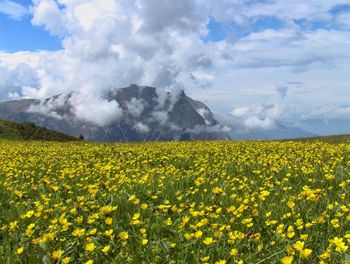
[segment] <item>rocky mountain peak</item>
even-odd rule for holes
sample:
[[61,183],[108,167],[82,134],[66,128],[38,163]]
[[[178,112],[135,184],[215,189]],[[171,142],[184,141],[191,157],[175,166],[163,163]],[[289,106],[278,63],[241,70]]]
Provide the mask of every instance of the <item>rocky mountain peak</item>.
[[102,97],[103,102],[112,103],[117,106],[115,114],[109,123],[102,125],[85,117],[98,112],[98,103],[85,106],[85,111],[92,111],[86,115],[81,116],[79,103],[84,102],[80,95],[72,93],[58,95],[42,100],[22,100],[0,103],[0,117],[18,121],[27,121],[76,136],[83,134],[87,140],[102,141],[135,141],[164,140],[229,139],[223,127],[214,118],[210,110],[206,105],[187,96],[183,90],[167,91],[153,87],[132,84],[128,87],[108,90]]

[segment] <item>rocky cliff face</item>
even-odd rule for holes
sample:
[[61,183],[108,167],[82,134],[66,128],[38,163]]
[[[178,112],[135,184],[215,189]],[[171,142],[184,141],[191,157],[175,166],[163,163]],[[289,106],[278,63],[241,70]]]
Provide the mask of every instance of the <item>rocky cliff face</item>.
[[[225,140],[229,138],[223,127],[215,120],[209,108],[201,102],[195,101],[190,98],[182,91],[171,93],[153,87],[132,85],[125,88],[113,89],[104,94],[104,99],[110,102],[117,101],[120,111],[118,117],[106,125],[98,125],[94,122],[84,120],[77,115],[74,100],[75,94],[62,94],[41,101],[29,99],[0,103],[0,118],[18,121],[25,121],[76,136],[83,134],[86,140],[101,141],[158,141],[181,140],[205,140],[218,139]],[[86,111],[94,112],[94,105],[91,105]]]

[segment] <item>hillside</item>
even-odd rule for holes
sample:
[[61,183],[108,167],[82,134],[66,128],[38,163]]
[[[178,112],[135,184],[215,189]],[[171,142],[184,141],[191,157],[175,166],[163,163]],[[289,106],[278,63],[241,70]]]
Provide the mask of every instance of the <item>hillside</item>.
[[23,123],[19,123],[0,119],[0,139],[5,139],[28,140],[35,140],[58,141],[74,141],[78,140],[77,138],[52,130],[47,129],[42,127],[39,127],[32,123],[25,122]]
[[350,141],[350,134],[344,134],[340,135],[322,136],[311,137],[303,138],[290,139],[286,141],[303,141],[308,142],[319,141],[329,143],[349,143]]

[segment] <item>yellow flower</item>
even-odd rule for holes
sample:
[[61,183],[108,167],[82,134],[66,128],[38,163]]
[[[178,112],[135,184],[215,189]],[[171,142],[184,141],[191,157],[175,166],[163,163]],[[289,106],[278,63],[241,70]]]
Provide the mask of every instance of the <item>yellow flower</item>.
[[298,241],[294,243],[293,247],[298,251],[299,251],[303,250],[304,246],[304,242],[302,241]]
[[28,237],[32,236],[33,232],[34,234],[33,228],[35,227],[35,223],[31,223],[31,225],[30,223],[26,229],[25,233]]
[[148,243],[148,239],[142,239],[141,243],[143,244],[141,245],[147,245]]
[[208,246],[214,243],[214,241],[212,237],[207,237],[209,238],[204,239],[203,243]]
[[108,229],[110,230],[107,230],[103,233],[107,236],[111,236],[113,232],[113,229]]
[[24,249],[25,248],[21,247],[16,250],[17,254],[22,254],[24,250]]
[[132,218],[134,220],[138,220],[140,217],[140,213],[135,213]]
[[199,258],[201,259],[201,261],[205,262],[209,260],[211,258],[208,256],[203,257]]
[[324,260],[326,260],[330,258],[331,256],[331,251],[330,250],[326,250],[325,252],[320,255],[320,258]]
[[185,239],[190,240],[194,235],[190,233],[185,233],[184,235]]
[[334,228],[339,228],[340,227],[339,220],[337,219],[332,219],[330,222]]
[[190,218],[188,216],[184,216],[182,219],[182,223],[186,224],[187,223],[189,222]]
[[95,235],[97,231],[97,229],[95,228],[89,231],[90,236],[91,235]]
[[291,239],[292,238],[295,236],[294,228],[291,226],[289,226],[287,230],[287,237]]
[[114,207],[110,205],[105,206],[101,207],[100,211],[105,215],[110,215],[113,211],[117,209],[117,206]]
[[300,238],[305,241],[308,239],[308,234],[304,234],[300,235]]
[[85,229],[77,229],[73,231],[72,234],[74,237],[80,237],[84,235],[85,231]]
[[123,231],[119,233],[119,238],[124,241],[128,239],[129,235],[128,237],[128,232]]
[[338,252],[343,253],[347,251],[348,247],[343,240],[343,238],[335,237],[333,239],[329,240],[331,244],[332,244],[336,246],[336,249],[334,249]]
[[276,231],[277,234],[283,234],[284,230],[284,226],[285,225],[281,224],[277,226]]
[[308,248],[304,249],[300,251],[300,255],[302,259],[306,259],[310,257],[312,253],[312,250],[310,249],[306,249]]
[[80,225],[81,225],[83,221],[83,217],[81,216],[79,217],[77,217],[77,224]]
[[226,260],[218,260],[220,261],[216,261],[215,264],[226,264]]
[[94,250],[96,247],[94,243],[92,242],[88,243],[87,243],[85,247],[85,250],[88,251],[94,251]]
[[172,226],[172,222],[171,218],[168,218],[166,221],[166,225],[170,226],[171,224]]
[[142,203],[140,207],[142,207],[140,208],[144,210],[148,208],[148,205],[146,203]]
[[107,246],[103,247],[102,252],[104,253],[108,253],[110,250],[110,245],[105,245]]
[[291,264],[293,261],[293,256],[286,256],[282,258],[280,262],[283,264]]
[[295,203],[291,200],[290,199],[287,203],[288,207],[292,209],[293,208],[295,207]]
[[105,223],[108,225],[111,225],[113,223],[113,219],[110,217],[109,217],[105,219]]
[[93,260],[89,260],[84,264],[93,264],[94,261]]
[[18,227],[17,223],[18,225],[18,221],[14,221],[10,223],[9,224],[9,229],[12,230]]
[[286,249],[287,253],[290,255],[294,255],[295,254],[295,250],[292,246],[288,245]]
[[238,250],[236,248],[232,248],[230,252],[231,257],[232,256],[236,256],[238,254]]
[[203,234],[201,230],[197,230],[199,231],[196,231],[194,235],[196,239],[197,238],[200,238],[202,235]]
[[67,257],[63,258],[61,262],[64,264],[68,264],[69,263],[71,258],[70,257]]
[[53,251],[51,255],[52,259],[55,260],[59,260],[63,254],[65,252],[62,250],[56,250],[58,251]]

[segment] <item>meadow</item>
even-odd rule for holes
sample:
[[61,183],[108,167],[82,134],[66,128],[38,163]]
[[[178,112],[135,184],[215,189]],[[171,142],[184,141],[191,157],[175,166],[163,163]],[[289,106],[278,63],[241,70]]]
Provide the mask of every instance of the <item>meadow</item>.
[[3,140],[0,145],[0,263],[174,263],[284,263],[350,263],[350,143],[331,144],[324,142],[187,142],[117,144],[89,143],[81,142],[69,143],[10,141]]

